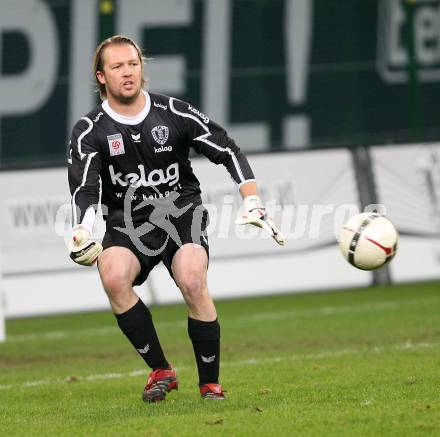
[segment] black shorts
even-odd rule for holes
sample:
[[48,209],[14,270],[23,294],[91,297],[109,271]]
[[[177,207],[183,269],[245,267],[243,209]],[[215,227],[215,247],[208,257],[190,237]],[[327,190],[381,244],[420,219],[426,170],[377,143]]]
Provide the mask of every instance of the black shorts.
[[[116,225],[107,223],[107,228],[102,243],[104,250],[110,247],[117,246],[128,248],[139,259],[141,270],[132,285],[141,285],[147,278],[152,269],[161,261],[162,261],[173,278],[171,266],[174,255],[181,246],[187,243],[195,243],[204,247],[209,259],[209,247],[206,229],[209,221],[208,211],[201,205],[191,207],[178,217],[170,215],[153,218],[151,215],[147,223],[136,223],[132,228],[130,224]],[[142,225],[143,229],[138,227]]]

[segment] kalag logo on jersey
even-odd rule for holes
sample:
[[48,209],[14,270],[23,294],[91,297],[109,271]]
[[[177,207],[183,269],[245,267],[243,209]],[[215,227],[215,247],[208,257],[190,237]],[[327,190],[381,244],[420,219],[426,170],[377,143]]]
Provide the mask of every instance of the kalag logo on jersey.
[[113,185],[118,185],[125,187],[129,185],[133,187],[137,187],[141,186],[146,187],[153,187],[159,185],[168,183],[169,187],[175,185],[179,180],[179,170],[178,163],[173,163],[164,170],[162,169],[154,169],[146,176],[145,167],[141,164],[137,166],[139,170],[139,174],[135,173],[131,173],[124,175],[120,172],[115,173],[113,165],[109,165],[109,169],[111,180]]
[[103,112],[99,112],[95,118],[93,120],[94,123],[97,123],[103,114]]
[[188,110],[189,110],[200,117],[206,124],[208,124],[210,120],[208,116],[207,116],[203,113],[192,106],[190,105],[188,105]]
[[163,125],[159,125],[154,127],[151,131],[153,137],[155,141],[161,145],[163,145],[167,142],[169,135],[169,128]]
[[108,144],[109,146],[110,156],[115,156],[123,154],[125,154],[125,150],[123,140],[122,138],[122,134],[119,133],[117,134],[107,136]]
[[171,152],[173,148],[171,147],[173,146],[162,146],[158,148],[154,147],[155,154],[156,153],[167,152]]
[[162,109],[167,110],[167,106],[160,103],[154,102],[154,107],[157,107]]
[[131,134],[132,139],[134,143],[140,143],[141,141],[140,136],[141,136],[140,132],[139,134]]

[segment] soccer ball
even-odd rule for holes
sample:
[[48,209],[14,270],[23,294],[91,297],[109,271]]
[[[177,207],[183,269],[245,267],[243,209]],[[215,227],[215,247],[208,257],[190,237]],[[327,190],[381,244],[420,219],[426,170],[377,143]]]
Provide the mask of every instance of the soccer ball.
[[396,253],[398,241],[398,233],[391,221],[381,214],[375,213],[360,213],[350,218],[344,225],[340,237],[339,245],[345,259],[354,266],[362,270],[372,270],[380,268],[392,260]]

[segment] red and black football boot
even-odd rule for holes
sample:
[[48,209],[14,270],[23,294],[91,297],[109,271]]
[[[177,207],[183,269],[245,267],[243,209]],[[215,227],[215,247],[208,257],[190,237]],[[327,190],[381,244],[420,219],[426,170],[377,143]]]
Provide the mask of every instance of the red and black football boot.
[[159,402],[165,400],[166,394],[172,390],[178,389],[178,382],[175,369],[156,369],[150,373],[147,383],[144,389],[142,398],[146,402]]
[[224,400],[226,399],[224,392],[220,384],[214,383],[206,383],[208,384],[204,384],[199,387],[202,399]]

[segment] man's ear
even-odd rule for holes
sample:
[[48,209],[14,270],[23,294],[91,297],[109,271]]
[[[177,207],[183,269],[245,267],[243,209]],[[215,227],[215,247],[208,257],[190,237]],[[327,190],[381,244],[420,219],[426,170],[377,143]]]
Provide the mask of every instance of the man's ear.
[[105,85],[106,82],[105,77],[103,72],[98,70],[96,73],[96,76],[100,84]]

